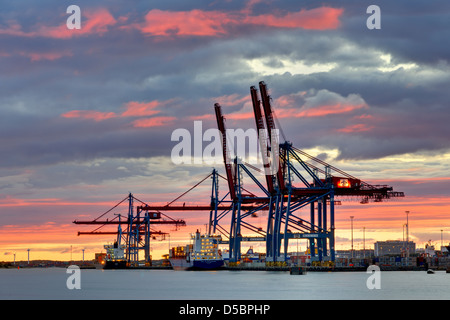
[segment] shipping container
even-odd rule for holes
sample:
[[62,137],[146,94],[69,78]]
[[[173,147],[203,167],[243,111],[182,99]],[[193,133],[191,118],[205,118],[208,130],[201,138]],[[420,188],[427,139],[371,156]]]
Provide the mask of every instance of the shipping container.
[[332,177],[328,179],[327,180],[323,179],[320,180],[325,183],[330,182],[331,182],[334,187],[337,188],[359,188],[361,185],[361,180],[357,179],[342,177]]

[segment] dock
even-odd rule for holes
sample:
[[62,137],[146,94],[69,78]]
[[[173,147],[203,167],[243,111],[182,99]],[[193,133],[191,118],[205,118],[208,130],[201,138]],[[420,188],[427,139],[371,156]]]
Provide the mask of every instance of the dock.
[[[369,266],[338,266],[300,266],[308,272],[366,272],[368,267]],[[249,265],[228,266],[223,269],[227,270],[240,271],[289,271],[294,267],[292,266],[277,266],[253,265],[247,264]],[[426,271],[425,267],[409,266],[379,266],[381,271]]]

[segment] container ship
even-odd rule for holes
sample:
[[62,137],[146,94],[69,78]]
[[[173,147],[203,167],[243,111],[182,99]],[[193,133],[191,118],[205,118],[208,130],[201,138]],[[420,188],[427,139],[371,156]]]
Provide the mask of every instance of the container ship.
[[106,250],[106,256],[105,256],[103,269],[123,269],[127,268],[127,261],[125,258],[125,250],[126,246],[122,244],[118,244],[117,241],[113,244],[103,245]]
[[184,247],[175,247],[170,250],[169,255],[169,260],[173,269],[176,270],[214,270],[223,268],[224,264],[224,261],[222,257],[221,252],[218,247],[219,242],[221,241],[221,237],[216,235],[201,235],[198,229],[195,234],[191,235],[191,239],[193,243]]

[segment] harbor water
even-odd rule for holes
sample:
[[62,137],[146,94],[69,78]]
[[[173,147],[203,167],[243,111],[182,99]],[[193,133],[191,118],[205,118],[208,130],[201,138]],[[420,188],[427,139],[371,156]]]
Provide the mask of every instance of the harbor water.
[[135,270],[115,270],[83,269],[79,270],[79,288],[69,288],[68,280],[71,275],[66,268],[28,268],[12,269],[0,269],[0,300],[116,300],[229,300],[352,300],[428,300],[450,300],[450,274],[443,271],[437,271],[433,274],[429,274],[425,271],[380,271],[378,280],[379,288],[371,288],[367,281],[372,274],[365,272],[308,272],[304,275],[292,275],[288,272],[264,271],[232,271],[228,270],[212,271]]

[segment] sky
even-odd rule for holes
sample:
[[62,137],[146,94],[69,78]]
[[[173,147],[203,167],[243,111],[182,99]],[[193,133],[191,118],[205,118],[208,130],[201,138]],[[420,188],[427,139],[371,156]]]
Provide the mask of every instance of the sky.
[[[450,2],[442,0],[428,1],[409,0],[389,1],[284,1],[280,0],[218,1],[82,1],[22,1],[4,0],[0,6],[0,260],[26,260],[29,247],[31,259],[80,260],[84,248],[86,260],[103,250],[103,244],[114,241],[113,236],[77,236],[77,231],[91,231],[93,226],[74,225],[71,221],[95,219],[131,193],[144,202],[164,204],[171,201],[209,174],[214,167],[224,174],[224,164],[174,164],[170,155],[176,143],[171,138],[172,132],[180,127],[194,133],[194,121],[201,121],[203,130],[216,127],[213,103],[221,104],[228,128],[255,128],[249,88],[263,81],[267,84],[279,126],[284,137],[295,146],[371,184],[385,184],[405,193],[405,197],[379,203],[360,204],[358,199],[342,199],[342,205],[336,208],[336,249],[350,248],[350,216],[354,216],[354,235],[357,248],[362,248],[363,232],[366,247],[372,247],[376,240],[402,240],[406,214],[409,210],[409,237],[421,247],[430,240],[437,245],[450,242],[450,89],[450,18]],[[171,234],[163,241],[155,240],[152,244],[153,256],[158,259],[171,246],[185,243],[193,230],[204,227],[209,214],[170,212],[172,218],[186,220],[187,227],[154,227]],[[209,181],[178,201],[189,204],[209,203],[210,185]],[[374,3],[380,7],[380,29],[369,29],[367,8]],[[80,7],[81,29],[68,29],[69,5]],[[266,225],[263,214],[253,219],[255,224]],[[226,184],[220,186],[221,195],[226,191]],[[126,208],[113,212],[125,214]]]

